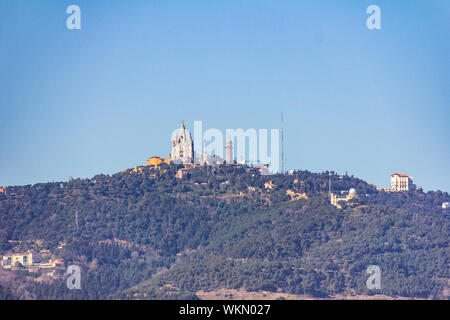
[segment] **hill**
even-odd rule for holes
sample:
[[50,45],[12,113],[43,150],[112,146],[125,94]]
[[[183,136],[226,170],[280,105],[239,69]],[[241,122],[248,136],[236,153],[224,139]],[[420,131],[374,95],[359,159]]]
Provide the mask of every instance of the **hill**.
[[[391,297],[428,298],[447,299],[450,278],[448,264],[449,213],[439,205],[450,198],[447,193],[439,191],[425,193],[421,190],[398,193],[385,193],[357,178],[337,175],[332,172],[316,173],[297,171],[290,175],[261,176],[256,169],[244,166],[198,167],[190,170],[186,178],[176,179],[177,165],[164,165],[157,168],[144,167],[139,170],[128,170],[112,175],[98,175],[90,179],[78,179],[67,182],[8,187],[0,197],[0,253],[47,250],[53,256],[63,259],[66,265],[77,264],[82,268],[82,290],[67,290],[64,273],[49,275],[28,270],[4,271],[0,274],[0,298],[79,299],[141,298],[152,299],[197,298],[207,292],[228,290],[280,293],[324,298],[363,295],[383,295]],[[328,196],[328,182],[331,178],[334,193],[355,187],[358,197],[339,209],[331,205]],[[381,269],[382,287],[378,291],[366,288],[366,267],[377,264]],[[289,191],[305,196],[292,198]],[[266,188],[265,183],[271,181],[273,188]]]

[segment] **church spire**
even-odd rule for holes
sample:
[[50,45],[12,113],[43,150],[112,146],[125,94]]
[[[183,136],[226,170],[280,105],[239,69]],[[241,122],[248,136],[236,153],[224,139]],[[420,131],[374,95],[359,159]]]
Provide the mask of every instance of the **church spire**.
[[192,139],[190,133],[186,129],[184,125],[184,119],[181,122],[181,127],[178,134],[174,138],[172,141],[172,150],[170,156],[173,161],[178,161],[181,163],[194,163],[194,148]]

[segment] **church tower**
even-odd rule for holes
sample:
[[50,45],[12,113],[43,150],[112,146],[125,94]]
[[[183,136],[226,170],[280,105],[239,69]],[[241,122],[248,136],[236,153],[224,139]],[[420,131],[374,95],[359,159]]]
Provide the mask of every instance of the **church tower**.
[[178,134],[177,132],[172,142],[172,150],[170,154],[171,160],[177,163],[194,163],[194,150],[193,141],[189,132],[185,128],[183,119],[181,123],[181,127]]

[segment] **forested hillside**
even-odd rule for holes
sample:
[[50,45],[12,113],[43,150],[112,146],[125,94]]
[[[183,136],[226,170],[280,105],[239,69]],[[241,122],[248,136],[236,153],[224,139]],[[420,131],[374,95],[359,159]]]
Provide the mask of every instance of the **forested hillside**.
[[[180,298],[195,299],[197,290],[207,291],[221,288],[305,294],[316,297],[333,297],[337,295],[374,294],[420,298],[448,298],[449,278],[449,210],[441,209],[441,202],[450,201],[448,193],[438,191],[425,193],[421,190],[398,193],[383,192],[357,178],[326,172],[319,174],[299,170],[290,175],[261,176],[254,168],[243,166],[198,167],[189,171],[188,177],[176,179],[177,165],[162,165],[158,169],[146,167],[141,171],[128,170],[111,176],[99,175],[89,179],[78,179],[67,182],[8,187],[0,197],[0,253],[4,254],[34,249],[36,240],[41,240],[38,250],[47,249],[64,260],[66,266],[76,264],[82,267],[82,290],[67,290],[64,276],[44,278],[24,270],[0,272],[0,299],[68,299],[145,298],[149,299]],[[337,209],[329,203],[329,179],[334,193],[356,188],[357,198]],[[368,290],[366,286],[366,267],[377,264],[383,273],[381,290]],[[286,190],[302,196],[294,199]],[[268,189],[264,184],[270,181],[274,187]]]

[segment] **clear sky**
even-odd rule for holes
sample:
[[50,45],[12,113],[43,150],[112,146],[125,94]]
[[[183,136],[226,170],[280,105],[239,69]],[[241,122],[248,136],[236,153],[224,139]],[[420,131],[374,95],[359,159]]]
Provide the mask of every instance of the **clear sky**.
[[[168,156],[170,151],[170,135],[183,118],[188,129],[192,130],[194,120],[202,120],[204,128],[280,128],[280,112],[284,111],[287,163],[289,169],[305,169],[316,172],[329,170],[356,176],[376,185],[388,186],[390,174],[396,171],[413,176],[415,183],[427,190],[450,191],[450,0],[396,1],[266,1],[262,0],[228,1],[77,0],[65,1],[0,0],[0,185],[20,185],[51,181],[65,181],[70,177],[91,177],[99,173],[111,174],[143,163],[152,155]],[[66,7],[76,3],[81,9],[81,30],[68,30]],[[381,30],[368,30],[366,8],[373,3],[381,8]]]

